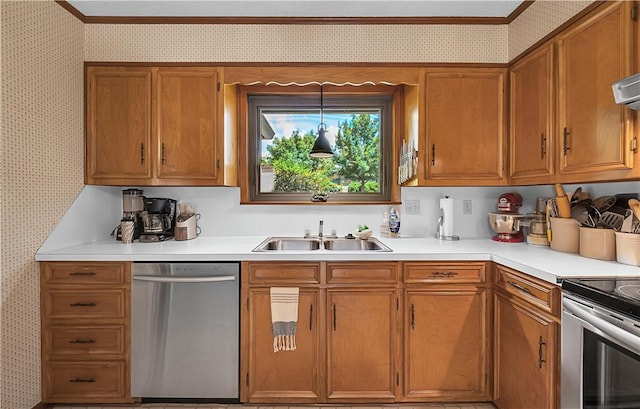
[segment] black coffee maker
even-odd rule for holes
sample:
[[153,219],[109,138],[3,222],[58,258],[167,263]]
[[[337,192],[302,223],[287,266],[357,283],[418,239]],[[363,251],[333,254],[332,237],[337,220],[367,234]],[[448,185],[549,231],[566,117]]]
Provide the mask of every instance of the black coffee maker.
[[144,198],[144,210],[141,214],[143,225],[143,229],[138,240],[141,242],[158,242],[167,240],[174,237],[177,201],[173,199],[165,198]]

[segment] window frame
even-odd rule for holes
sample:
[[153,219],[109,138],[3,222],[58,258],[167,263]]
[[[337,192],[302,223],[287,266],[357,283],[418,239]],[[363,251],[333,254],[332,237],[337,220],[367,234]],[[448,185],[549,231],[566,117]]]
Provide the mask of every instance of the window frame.
[[[249,100],[255,97],[267,101],[291,96],[298,97],[308,108],[319,108],[320,85],[259,85],[241,86],[239,90],[239,114],[240,120],[241,154],[240,167],[246,171],[241,183],[241,204],[312,204],[316,205],[333,204],[386,204],[399,202],[400,188],[395,182],[397,162],[395,152],[398,146],[396,142],[402,133],[401,109],[402,105],[402,87],[389,85],[333,86],[323,85],[325,111],[334,108],[359,107],[365,108],[381,107],[380,170],[380,193],[348,193],[330,194],[327,202],[312,202],[310,193],[260,193],[257,181],[260,176],[260,154],[258,138],[251,136],[253,130],[258,132],[259,108]],[[339,102],[342,97],[348,97],[349,101]],[[276,105],[265,105],[268,107],[278,108]],[[376,102],[367,104],[367,100]],[[352,101],[357,101],[355,107]]]

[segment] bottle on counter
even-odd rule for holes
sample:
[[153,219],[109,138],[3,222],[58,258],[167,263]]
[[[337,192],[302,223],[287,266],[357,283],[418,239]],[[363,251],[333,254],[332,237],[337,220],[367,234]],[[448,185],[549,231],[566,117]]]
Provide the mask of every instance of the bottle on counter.
[[389,214],[386,210],[383,214],[383,218],[380,227],[380,237],[384,238],[389,237]]
[[389,236],[392,237],[397,237],[399,236],[400,226],[400,216],[396,209],[392,206],[389,212]]

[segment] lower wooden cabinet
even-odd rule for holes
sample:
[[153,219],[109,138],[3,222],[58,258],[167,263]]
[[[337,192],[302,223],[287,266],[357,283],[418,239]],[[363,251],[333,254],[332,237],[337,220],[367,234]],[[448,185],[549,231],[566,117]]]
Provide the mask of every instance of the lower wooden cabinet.
[[327,316],[328,320],[327,341],[327,400],[335,402],[361,400],[372,402],[393,402],[395,398],[395,369],[394,361],[397,294],[394,288],[339,289],[332,288],[327,291]]
[[404,264],[404,352],[403,356],[404,374],[403,400],[408,402],[423,401],[487,401],[491,399],[488,374],[490,358],[490,283],[485,282],[487,262],[413,262]]
[[321,369],[320,358],[319,315],[321,311],[319,302],[320,292],[317,288],[300,288],[298,307],[299,313],[296,336],[296,350],[274,352],[271,317],[270,296],[270,288],[249,288],[249,366],[245,381],[248,387],[248,402],[294,402],[315,403],[320,401],[320,375]]
[[130,263],[108,262],[44,262],[40,264],[41,280],[42,374],[42,401],[48,403],[124,403],[133,401],[130,395],[130,350],[129,346],[130,312]]
[[[241,363],[243,382],[241,389],[241,401],[252,403],[302,403],[393,402],[396,397],[396,386],[399,376],[396,371],[397,315],[399,304],[397,293],[399,262],[315,263],[280,263],[253,262],[243,264],[243,299],[246,304],[242,328],[243,339]],[[296,350],[274,352],[271,320],[270,287],[299,287],[298,316],[296,338]]]
[[488,327],[488,298],[486,289],[469,288],[450,290],[407,290],[405,301],[408,310],[407,325],[405,331],[405,397],[409,400],[481,401],[488,399],[487,375],[488,353],[487,345]]
[[505,267],[498,266],[495,278],[496,282],[496,291],[494,297],[494,347],[495,351],[494,370],[494,404],[501,409],[520,408],[552,409],[559,406],[559,317],[545,310],[558,311],[560,301],[560,290],[554,285],[537,280]]

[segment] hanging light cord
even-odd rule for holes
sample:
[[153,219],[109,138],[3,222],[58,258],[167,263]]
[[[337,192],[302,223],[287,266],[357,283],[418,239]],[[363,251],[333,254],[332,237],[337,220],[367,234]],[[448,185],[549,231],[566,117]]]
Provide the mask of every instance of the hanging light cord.
[[320,121],[320,125],[324,125],[323,116],[323,85],[321,85],[321,103],[320,112],[321,116]]

